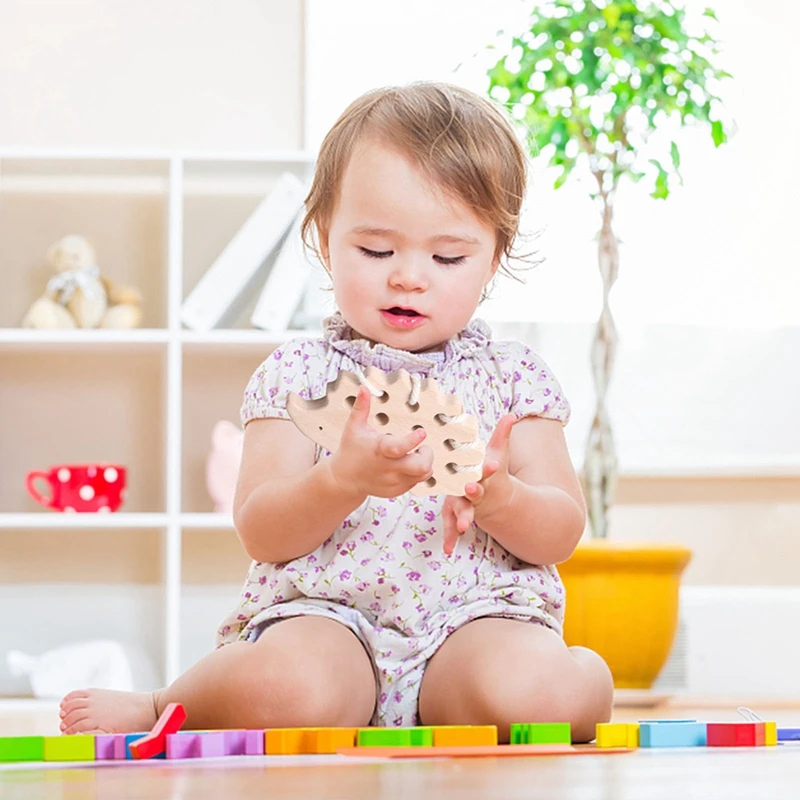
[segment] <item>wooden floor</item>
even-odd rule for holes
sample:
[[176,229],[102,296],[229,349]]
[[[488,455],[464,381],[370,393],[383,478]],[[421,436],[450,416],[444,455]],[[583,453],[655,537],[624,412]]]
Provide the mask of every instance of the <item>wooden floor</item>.
[[[800,795],[800,744],[774,748],[720,749],[638,750],[628,754],[608,755],[357,762],[342,758],[334,765],[331,757],[307,757],[306,766],[278,766],[292,759],[241,758],[205,762],[88,766],[71,769],[18,768],[0,771],[0,799],[45,798],[56,800],[112,800],[127,798],[214,800],[279,798],[283,800],[357,800],[361,798],[422,800],[430,797],[439,800],[472,800],[530,798],[645,800],[685,798],[748,800],[795,798]],[[737,719],[734,708],[719,709],[654,708],[618,708],[614,721],[661,717],[693,717],[703,720]],[[783,725],[800,725],[800,709],[775,711],[759,708],[758,713]]]

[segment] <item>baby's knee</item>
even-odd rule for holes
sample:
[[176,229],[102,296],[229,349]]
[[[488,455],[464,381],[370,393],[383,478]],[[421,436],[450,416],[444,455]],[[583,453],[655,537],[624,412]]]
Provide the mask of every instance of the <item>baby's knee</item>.
[[482,719],[491,720],[497,725],[501,738],[505,739],[512,723],[556,722],[570,722],[573,742],[585,742],[594,739],[596,722],[606,722],[610,719],[613,696],[613,683],[610,672],[604,661],[591,650],[578,654],[564,652],[564,659],[555,659],[555,663],[530,664],[528,669],[515,669],[475,687],[475,697],[480,706],[479,715]]
[[252,704],[253,710],[264,723],[258,727],[332,727],[367,724],[369,718],[359,722],[351,721],[352,709],[347,697],[335,680],[331,681],[320,665],[294,658],[290,655],[277,652],[264,663],[263,659],[259,661],[248,678],[242,693],[244,701]]

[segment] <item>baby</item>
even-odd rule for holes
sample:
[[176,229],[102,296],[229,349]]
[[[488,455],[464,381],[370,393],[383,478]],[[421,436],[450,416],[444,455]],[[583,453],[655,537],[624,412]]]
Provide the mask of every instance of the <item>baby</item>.
[[[324,321],[322,339],[296,338],[275,350],[252,375],[243,402],[244,448],[234,506],[235,529],[253,562],[237,606],[217,632],[217,648],[168,687],[150,694],[86,690],[69,693],[60,706],[64,733],[148,730],[168,703],[182,702],[194,729],[324,726],[497,724],[501,741],[507,741],[512,722],[569,721],[576,741],[592,740],[596,723],[609,720],[613,690],[610,672],[598,654],[563,642],[564,591],[555,565],[569,557],[584,531],[586,507],[562,434],[570,409],[557,381],[540,357],[518,341],[495,341],[487,325],[472,316],[514,246],[526,176],[526,156],[503,112],[488,100],[451,85],[428,83],[371,91],[348,107],[324,139],[306,206],[304,237],[317,251],[331,279],[339,312]],[[287,393],[319,399],[342,369],[363,376],[368,366],[436,378],[441,391],[459,394],[465,411],[476,417],[487,448],[480,481],[466,484],[465,496],[415,496],[408,490],[431,477],[432,454],[421,428],[404,437],[384,435],[366,423],[373,396],[362,385],[334,454],[316,446],[288,419]]]

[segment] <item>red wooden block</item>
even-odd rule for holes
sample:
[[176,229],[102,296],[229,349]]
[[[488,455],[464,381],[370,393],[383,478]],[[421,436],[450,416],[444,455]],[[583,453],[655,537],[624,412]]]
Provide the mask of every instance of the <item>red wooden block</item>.
[[765,724],[761,722],[728,722],[726,723],[707,723],[707,746],[728,747],[765,746]]
[[166,748],[166,735],[175,733],[181,728],[187,717],[184,707],[176,702],[167,705],[149,734],[129,745],[133,759],[148,759],[165,752]]

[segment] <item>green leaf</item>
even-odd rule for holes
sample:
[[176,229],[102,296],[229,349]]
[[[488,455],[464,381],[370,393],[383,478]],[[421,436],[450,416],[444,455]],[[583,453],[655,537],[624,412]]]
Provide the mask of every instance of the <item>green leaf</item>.
[[656,178],[654,191],[651,193],[651,197],[658,199],[665,199],[669,196],[668,173],[657,159],[649,159],[650,163],[654,164],[658,168],[658,173]]
[[703,16],[709,17],[715,21],[719,21],[714,10],[708,7],[703,11]]
[[727,141],[727,138],[721,121],[715,120],[711,124],[711,131],[712,137],[715,147],[719,147],[723,143]]
[[683,185],[683,179],[680,170],[681,159],[680,158],[680,153],[677,144],[673,141],[670,146],[670,153],[674,170],[680,181],[681,185]]

